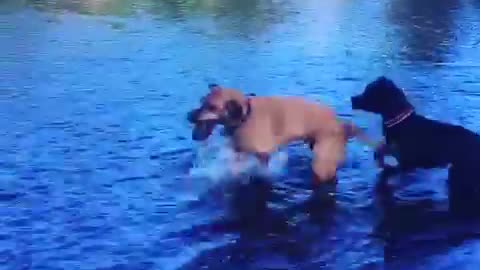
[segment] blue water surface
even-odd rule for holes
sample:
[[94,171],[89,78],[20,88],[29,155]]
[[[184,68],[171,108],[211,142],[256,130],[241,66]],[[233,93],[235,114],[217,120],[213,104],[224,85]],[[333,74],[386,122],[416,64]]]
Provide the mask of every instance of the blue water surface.
[[[288,148],[289,160],[282,173],[266,182],[232,191],[218,175],[223,163],[213,158],[202,162],[202,145],[193,142],[185,115],[207,91],[207,83],[213,82],[261,95],[298,95],[332,106],[342,118],[354,121],[378,139],[380,135],[380,121],[375,116],[351,111],[349,97],[359,93],[368,81],[380,75],[390,76],[402,86],[418,111],[428,116],[479,131],[480,93],[480,2],[476,0],[374,0],[370,1],[214,0],[1,0],[0,9],[0,269],[76,269],[393,269],[477,269],[480,261],[479,225],[451,220],[446,215],[445,170],[432,170],[406,176],[397,183],[394,199],[375,195],[377,172],[370,149],[355,141],[349,143],[346,163],[340,168],[336,207],[324,212],[318,204],[309,203],[310,156],[306,146],[294,145]],[[257,212],[261,198],[268,198],[269,208]]]

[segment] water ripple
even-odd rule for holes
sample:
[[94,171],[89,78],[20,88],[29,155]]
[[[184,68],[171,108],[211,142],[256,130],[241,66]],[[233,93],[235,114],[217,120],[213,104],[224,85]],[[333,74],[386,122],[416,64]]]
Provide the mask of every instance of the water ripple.
[[[380,75],[391,76],[404,86],[418,110],[432,117],[461,123],[478,131],[478,52],[474,44],[480,39],[476,26],[480,6],[474,1],[438,1],[433,5],[417,0],[367,1],[245,1],[110,1],[6,1],[0,2],[0,24],[5,25],[0,44],[5,59],[0,64],[0,109],[0,269],[256,269],[260,268],[337,269],[380,269],[391,266],[400,269],[444,269],[448,267],[467,268],[478,262],[478,234],[471,224],[456,223],[443,215],[446,202],[445,173],[420,174],[395,185],[397,191],[391,200],[375,195],[376,170],[370,152],[355,142],[349,144],[346,163],[339,170],[338,192],[335,205],[316,201],[310,189],[310,155],[302,144],[293,144],[288,149],[288,162],[283,171],[262,185],[235,186],[236,182],[223,176],[225,162],[214,157],[217,150],[206,150],[208,158],[201,159],[198,146],[189,139],[191,130],[184,116],[207,91],[206,80],[262,95],[298,95],[327,103],[336,109],[342,119],[352,120],[370,132],[380,134],[380,125],[366,115],[351,111],[349,97],[359,92],[369,80]],[[188,173],[194,165],[206,168],[207,173],[193,176]]]

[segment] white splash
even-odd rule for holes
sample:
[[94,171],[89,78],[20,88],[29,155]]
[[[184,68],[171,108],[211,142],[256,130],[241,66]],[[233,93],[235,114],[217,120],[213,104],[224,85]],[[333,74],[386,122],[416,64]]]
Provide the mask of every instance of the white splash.
[[285,173],[285,166],[288,160],[288,155],[286,151],[281,151],[272,155],[269,163],[267,167],[261,165],[256,158],[250,156],[246,156],[240,159],[228,142],[213,140],[200,146],[197,150],[197,154],[193,166],[189,172],[189,178],[202,178],[207,180],[210,184],[214,185],[219,183],[222,181],[227,181],[234,178],[233,176],[243,174],[254,174],[266,176],[279,176]]

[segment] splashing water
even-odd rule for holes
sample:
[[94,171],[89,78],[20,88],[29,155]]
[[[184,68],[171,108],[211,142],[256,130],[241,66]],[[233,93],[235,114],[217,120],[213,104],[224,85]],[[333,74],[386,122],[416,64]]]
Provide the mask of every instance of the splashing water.
[[[189,171],[188,178],[193,179],[198,179],[202,181],[202,191],[217,185],[227,184],[229,182],[239,180],[238,175],[261,175],[267,177],[277,177],[286,173],[285,169],[288,159],[288,155],[286,151],[280,151],[272,155],[267,167],[261,165],[256,158],[250,156],[241,159],[237,159],[237,154],[232,148],[229,142],[224,140],[212,140],[201,145],[196,149],[196,153],[192,167]],[[242,180],[248,181],[250,177],[241,177]]]

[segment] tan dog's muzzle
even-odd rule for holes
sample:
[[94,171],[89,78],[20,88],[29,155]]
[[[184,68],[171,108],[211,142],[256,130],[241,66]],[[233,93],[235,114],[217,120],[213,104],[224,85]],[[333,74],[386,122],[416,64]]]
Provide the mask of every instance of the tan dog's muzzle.
[[204,120],[196,123],[192,131],[192,139],[196,141],[202,141],[207,139],[212,133],[218,121],[214,120]]
[[187,114],[187,119],[190,123],[194,124],[197,123],[201,109],[195,109],[191,111]]
[[212,134],[213,130],[218,122],[219,121],[217,116],[210,112],[205,112],[202,108],[198,108],[191,111],[187,114],[187,118],[190,123],[194,124],[194,127],[192,131],[192,139],[196,141],[201,141],[205,140]]

